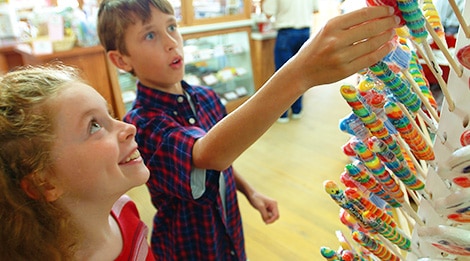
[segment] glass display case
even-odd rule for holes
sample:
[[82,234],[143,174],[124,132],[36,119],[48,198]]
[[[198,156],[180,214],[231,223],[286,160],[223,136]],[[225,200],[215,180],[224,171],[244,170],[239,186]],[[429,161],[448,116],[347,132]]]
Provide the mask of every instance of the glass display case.
[[179,24],[182,26],[188,26],[206,24],[210,24],[220,22],[233,21],[243,19],[249,19],[251,12],[251,0],[191,0],[187,1],[177,0],[169,0],[175,9],[175,15]]
[[[217,32],[211,35],[189,38],[184,41],[184,49],[185,73],[184,80],[191,84],[208,86],[221,96],[220,97],[229,112],[235,108],[255,92],[248,31],[244,30],[240,31],[221,33]],[[136,78],[129,73],[118,70],[119,81],[125,110],[128,111],[131,107],[136,95]]]
[[247,31],[240,31],[221,34],[217,34],[184,40],[185,70],[184,80],[191,84],[209,86],[219,94],[222,100],[230,110],[230,103],[244,100],[255,92],[250,51],[249,35]]

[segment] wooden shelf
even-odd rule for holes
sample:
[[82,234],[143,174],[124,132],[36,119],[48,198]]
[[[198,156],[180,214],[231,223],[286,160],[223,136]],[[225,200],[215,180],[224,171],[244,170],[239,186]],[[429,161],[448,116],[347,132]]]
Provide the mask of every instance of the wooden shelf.
[[52,53],[50,54],[34,54],[30,46],[25,44],[16,46],[15,51],[21,55],[23,60],[24,64],[36,65],[41,64],[48,64],[58,62],[78,68],[81,72],[81,76],[107,100],[115,117],[121,119],[124,115],[125,111],[123,102],[122,101],[121,92],[117,78],[117,73],[115,68],[109,63],[104,50],[100,45],[89,47],[76,47],[70,50]]

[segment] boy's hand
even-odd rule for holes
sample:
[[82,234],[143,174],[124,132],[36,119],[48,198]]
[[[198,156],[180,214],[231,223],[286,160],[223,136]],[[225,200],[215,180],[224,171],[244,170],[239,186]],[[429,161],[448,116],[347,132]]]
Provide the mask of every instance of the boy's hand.
[[254,192],[248,199],[251,205],[260,212],[261,215],[263,220],[266,224],[270,224],[276,221],[279,217],[279,212],[277,204],[277,201],[276,201],[257,192]]
[[367,7],[342,15],[332,18],[316,35],[311,37],[303,46],[299,52],[288,62],[284,68],[283,77],[290,78],[285,80],[294,82],[298,79],[297,83],[305,88],[335,82],[343,79],[363,69],[368,67],[381,59],[391,51],[393,47],[391,40],[395,34],[393,29],[399,26],[400,18],[393,15],[393,7],[381,6],[379,7]]

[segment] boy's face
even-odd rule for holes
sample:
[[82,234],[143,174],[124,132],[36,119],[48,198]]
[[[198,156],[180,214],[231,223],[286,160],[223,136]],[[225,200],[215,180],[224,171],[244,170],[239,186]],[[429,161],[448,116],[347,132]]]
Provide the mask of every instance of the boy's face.
[[125,42],[129,55],[122,55],[122,60],[125,62],[127,71],[133,70],[135,74],[143,84],[149,87],[159,89],[168,92],[173,92],[173,87],[178,86],[184,75],[183,44],[182,35],[178,32],[176,18],[172,15],[166,14],[151,5],[151,18],[145,25],[137,16],[136,23],[129,26],[125,33]]
[[76,83],[67,87],[52,101],[55,103],[53,109],[57,112],[54,121],[55,130],[57,137],[51,152],[54,162],[52,167],[55,174],[55,179],[63,202],[76,202],[91,203],[103,200],[115,200],[131,188],[145,183],[150,175],[137,149],[137,145],[134,139],[136,130],[134,126],[112,118],[109,114],[106,102],[98,92],[89,86],[81,83]]

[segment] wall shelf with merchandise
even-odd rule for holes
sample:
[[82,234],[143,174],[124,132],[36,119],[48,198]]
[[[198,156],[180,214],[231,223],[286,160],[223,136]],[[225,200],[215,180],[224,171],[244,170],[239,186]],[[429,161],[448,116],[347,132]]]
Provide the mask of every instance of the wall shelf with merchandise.
[[191,84],[208,86],[215,90],[220,96],[224,104],[252,95],[254,91],[249,40],[247,32],[235,32],[195,38],[185,40],[184,44],[185,62],[185,74],[184,79]]

